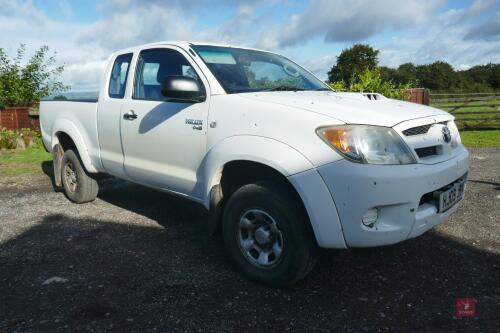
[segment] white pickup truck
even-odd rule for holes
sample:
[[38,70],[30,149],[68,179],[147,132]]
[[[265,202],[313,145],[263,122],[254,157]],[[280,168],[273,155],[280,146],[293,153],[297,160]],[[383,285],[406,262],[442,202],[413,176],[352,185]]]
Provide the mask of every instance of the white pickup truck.
[[39,109],[44,146],[53,153],[55,184],[63,187],[68,198],[77,203],[93,201],[98,193],[97,174],[103,173],[178,195],[202,204],[209,212],[208,225],[213,232],[221,230],[228,254],[238,269],[251,279],[275,286],[289,285],[305,276],[314,265],[317,247],[339,249],[388,245],[418,236],[447,219],[456,209],[463,196],[468,170],[468,153],[462,144],[453,116],[435,108],[386,98],[378,93],[336,93],[311,73],[284,57],[270,52],[238,47],[182,42],[161,42],[126,49],[112,54],[104,70],[98,101],[43,101]]

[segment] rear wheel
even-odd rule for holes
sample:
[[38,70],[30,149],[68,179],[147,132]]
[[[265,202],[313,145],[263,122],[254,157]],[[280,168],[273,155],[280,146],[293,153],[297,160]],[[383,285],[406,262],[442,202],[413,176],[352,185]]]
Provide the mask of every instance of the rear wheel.
[[234,192],[226,204],[223,216],[223,237],[231,259],[240,271],[252,280],[278,287],[290,285],[304,277],[313,267],[316,261],[316,245],[303,207],[287,186],[278,183],[268,182],[260,182],[258,183],[245,185]]
[[72,201],[76,203],[83,203],[92,201],[96,198],[98,191],[98,185],[96,180],[90,177],[84,169],[77,154],[72,150],[66,150],[62,158],[61,165],[61,177],[66,196]]

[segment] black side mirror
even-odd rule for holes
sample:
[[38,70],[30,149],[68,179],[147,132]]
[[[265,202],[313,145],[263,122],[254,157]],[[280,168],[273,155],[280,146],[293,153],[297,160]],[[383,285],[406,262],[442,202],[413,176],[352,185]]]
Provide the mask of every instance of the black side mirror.
[[188,102],[195,103],[204,101],[206,98],[206,93],[203,85],[198,81],[192,78],[183,76],[167,76],[162,83],[162,95],[167,98],[171,100],[182,102]]

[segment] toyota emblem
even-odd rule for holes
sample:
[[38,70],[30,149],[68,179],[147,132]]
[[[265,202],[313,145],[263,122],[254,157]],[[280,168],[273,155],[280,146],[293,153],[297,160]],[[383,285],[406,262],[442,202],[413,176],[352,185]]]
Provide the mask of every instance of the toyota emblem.
[[448,127],[447,126],[443,126],[442,130],[443,138],[446,143],[449,143],[451,140],[451,133]]

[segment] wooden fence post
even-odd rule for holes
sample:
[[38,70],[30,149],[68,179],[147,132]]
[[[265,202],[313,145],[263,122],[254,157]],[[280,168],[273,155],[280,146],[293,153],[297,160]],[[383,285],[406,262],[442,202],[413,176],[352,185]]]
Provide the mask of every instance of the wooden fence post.
[[410,102],[426,105],[430,105],[429,90],[425,88],[412,88],[407,90],[408,95],[406,99]]

